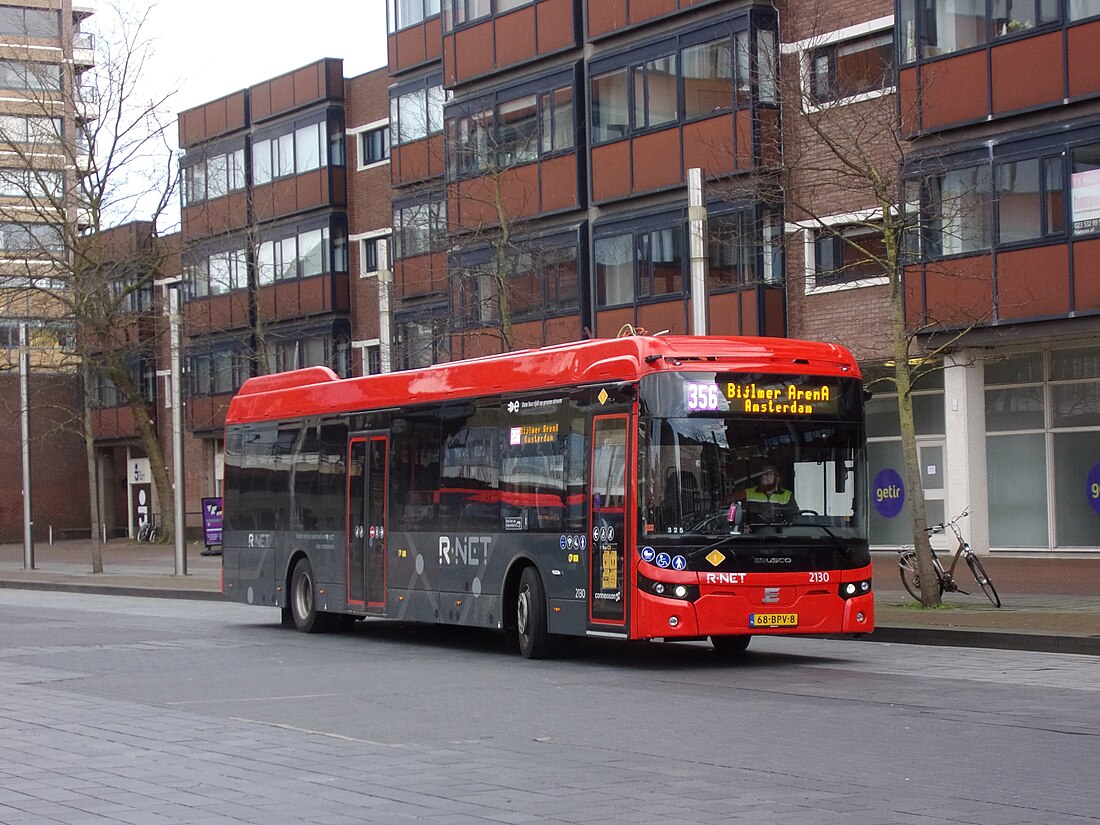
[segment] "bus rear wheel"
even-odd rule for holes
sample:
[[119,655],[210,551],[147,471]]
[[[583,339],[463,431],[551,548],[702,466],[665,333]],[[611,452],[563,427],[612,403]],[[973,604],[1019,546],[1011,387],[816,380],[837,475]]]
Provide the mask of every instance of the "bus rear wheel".
[[516,601],[516,628],[519,650],[523,657],[529,659],[538,659],[547,657],[552,651],[552,639],[549,633],[547,623],[547,605],[545,591],[538,572],[532,567],[527,567],[522,571]]
[[740,658],[747,648],[752,637],[748,635],[717,635],[709,637],[715,653],[723,659],[730,660]]
[[314,577],[311,564],[307,558],[303,557],[296,563],[291,578],[289,605],[290,614],[296,629],[305,633],[323,633],[331,629],[335,616],[318,610],[316,606],[316,593]]

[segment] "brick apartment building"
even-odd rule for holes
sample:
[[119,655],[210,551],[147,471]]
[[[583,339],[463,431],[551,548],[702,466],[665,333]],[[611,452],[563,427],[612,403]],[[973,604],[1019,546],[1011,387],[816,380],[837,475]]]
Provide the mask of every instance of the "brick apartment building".
[[67,210],[66,185],[89,160],[78,140],[82,118],[94,118],[94,107],[86,107],[81,76],[95,64],[94,39],[81,28],[95,7],[66,0],[29,0],[25,3],[5,2],[0,8],[0,89],[4,98],[0,115],[0,542],[18,542],[24,535],[21,407],[19,377],[20,326],[27,325],[29,348],[29,446],[32,475],[31,517],[35,537],[40,540],[52,534],[63,536],[88,525],[87,473],[83,462],[74,462],[71,456],[83,454],[83,441],[72,417],[81,409],[75,373],[65,361],[68,337],[48,280],[79,215]]
[[[876,250],[875,203],[839,179],[823,183],[797,165],[815,150],[803,138],[808,118],[844,111],[903,177],[896,196],[914,221],[904,282],[909,327],[942,331],[923,338],[930,347],[966,331],[942,353],[943,366],[916,386],[917,427],[931,520],[971,505],[973,543],[995,550],[1096,550],[1100,509],[1100,281],[1090,261],[1098,222],[1092,212],[1100,79],[1087,56],[1100,33],[1100,3],[1091,0],[859,3],[792,2],[769,4],[676,0],[390,0],[388,16],[393,138],[395,316],[400,366],[472,354],[487,338],[469,334],[493,322],[492,278],[479,278],[475,235],[493,250],[493,225],[554,241],[567,268],[538,266],[539,279],[514,270],[515,345],[551,343],[581,334],[614,335],[623,324],[682,332],[689,328],[685,170],[701,166],[707,180],[710,332],[805,337],[845,342],[876,376],[889,356],[884,334],[890,304],[886,274],[852,249]],[[900,434],[888,391],[870,402],[871,475],[900,466]],[[882,547],[906,541],[905,511],[890,518],[872,513],[872,541]],[[858,113],[884,101],[889,104],[877,130]],[[520,260],[538,260],[543,253],[516,246]],[[891,149],[892,130],[905,140]]]
[[[325,363],[342,375],[401,369],[493,351],[614,335],[625,327],[691,331],[687,181],[691,167],[705,172],[709,331],[716,334],[796,336],[848,344],[873,377],[884,371],[890,282],[870,253],[882,249],[883,206],[828,169],[808,127],[812,118],[846,117],[897,181],[896,206],[910,219],[904,287],[907,322],[929,349],[945,343],[941,368],[922,378],[914,394],[924,485],[932,521],[970,506],[972,543],[995,551],[1098,551],[1100,496],[1100,277],[1091,262],[1099,221],[1093,193],[1100,167],[1100,77],[1087,57],[1100,32],[1097,0],[822,2],[815,0],[769,4],[703,0],[388,0],[388,67],[344,81],[338,60],[321,61],[180,114],[185,194],[182,265],[187,285],[188,511],[219,488],[220,429],[229,396],[252,371]],[[869,403],[871,477],[900,466],[900,434],[888,389]],[[871,513],[872,542],[882,548],[906,541],[902,514]]]

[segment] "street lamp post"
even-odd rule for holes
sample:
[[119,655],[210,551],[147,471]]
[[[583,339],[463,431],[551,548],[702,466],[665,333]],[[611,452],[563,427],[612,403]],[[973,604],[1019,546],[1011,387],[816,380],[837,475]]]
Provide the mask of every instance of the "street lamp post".
[[706,245],[707,211],[703,198],[703,183],[702,168],[690,168],[688,172],[688,205],[690,270],[690,289],[692,312],[691,335],[708,335],[708,302],[706,278],[707,274],[707,249]]
[[24,568],[30,570],[35,569],[35,564],[31,499],[30,420],[29,385],[30,353],[28,324],[23,322],[19,324],[19,357],[22,457],[23,512],[24,532]]
[[181,337],[180,290],[182,278],[160,280],[156,283],[164,288],[165,303],[170,329],[170,362],[169,391],[171,410],[173,468],[173,502],[174,524],[173,537],[175,554],[175,575],[187,575],[187,560],[185,534],[184,477],[182,407],[182,394],[181,389],[182,377],[181,360],[182,356]]

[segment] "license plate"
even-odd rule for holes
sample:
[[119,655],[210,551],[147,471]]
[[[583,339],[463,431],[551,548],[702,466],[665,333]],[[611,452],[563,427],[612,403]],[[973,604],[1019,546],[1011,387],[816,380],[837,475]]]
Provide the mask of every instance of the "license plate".
[[798,622],[798,614],[788,613],[771,613],[767,614],[749,614],[749,626],[757,628],[770,627],[790,627],[797,626]]

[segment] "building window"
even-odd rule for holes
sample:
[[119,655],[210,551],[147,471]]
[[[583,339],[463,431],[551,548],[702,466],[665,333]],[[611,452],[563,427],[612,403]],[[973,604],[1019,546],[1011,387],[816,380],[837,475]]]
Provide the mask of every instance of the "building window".
[[635,296],[633,265],[634,261],[633,236],[626,234],[597,239],[594,243],[594,255],[596,272],[597,302],[599,306],[612,306],[633,303]]
[[1072,21],[1100,15],[1100,0],[1069,0],[1068,13],[1069,20]]
[[[751,32],[746,29],[697,44],[690,42],[701,38],[699,31],[679,36],[669,44],[671,53],[634,60],[628,55],[600,60],[591,79],[591,132],[594,145],[619,140],[633,133],[731,110],[735,106],[751,106],[755,79],[756,101],[768,104],[775,103],[777,91],[778,60],[775,31],[759,27],[755,32],[755,56]],[[687,45],[677,49],[677,42],[687,41]]]
[[16,223],[0,223],[0,252],[28,253],[32,256],[63,251],[66,246],[61,228],[50,224]]
[[992,232],[992,185],[990,168],[984,164],[952,170],[931,176],[926,180],[922,213],[924,253],[930,256],[944,256],[982,251],[991,248]]
[[347,271],[346,248],[346,235],[343,226],[326,227],[304,230],[288,237],[265,239],[257,247],[257,277],[260,285],[268,285],[278,281]]
[[244,148],[216,154],[186,166],[183,170],[183,195],[184,205],[191,205],[224,196],[232,192],[242,190],[245,186]]
[[62,75],[61,66],[56,64],[38,63],[22,61],[0,60],[0,88],[16,90],[53,91],[61,89],[62,81]]
[[1077,147],[1072,150],[1072,171],[1070,180],[1071,208],[1071,217],[1074,235],[1090,233],[1100,231],[1100,144],[1092,144]]
[[807,57],[809,96],[812,101],[819,104],[839,100],[889,88],[893,85],[893,36],[890,31],[863,38],[829,45],[810,51]]
[[733,92],[734,60],[732,43],[728,37],[680,50],[680,61],[684,92],[684,118],[691,119],[710,116],[733,107]]
[[373,344],[364,348],[365,368],[366,375],[376,375],[382,373],[381,349],[380,344]]
[[347,345],[340,337],[329,334],[315,335],[297,335],[292,338],[283,338],[277,333],[272,335],[266,346],[267,366],[268,373],[281,372],[313,366],[329,366],[341,377],[348,377],[348,360]]
[[60,35],[60,23],[59,12],[55,11],[3,6],[0,10],[0,35],[48,39],[57,39]]
[[904,60],[909,63],[917,57],[918,45],[922,59],[951,53],[984,44],[987,40],[986,0],[904,0],[900,5],[900,34]]
[[13,115],[0,115],[0,138],[4,143],[21,144],[56,144],[61,142],[64,134],[63,129],[63,122],[61,118],[55,118]]
[[634,96],[633,119],[633,129],[640,130],[677,121],[678,116],[677,93],[677,63],[675,55],[667,55],[653,59],[631,69],[631,74]]
[[360,167],[382,162],[390,157],[390,142],[388,126],[368,130],[359,134],[359,145]]
[[759,248],[754,213],[748,209],[730,214],[710,217],[708,221],[708,262],[707,277],[709,290],[720,290],[746,285],[756,281],[756,261]]
[[435,251],[446,236],[447,224],[445,201],[430,201],[394,210],[394,231],[394,259],[400,259],[423,255]]
[[360,275],[368,275],[389,270],[389,239],[384,237],[360,239],[360,248]]
[[303,125],[286,132],[253,141],[253,181],[257,185],[269,184],[273,179],[308,172],[329,165],[339,166],[344,163],[343,152],[342,125],[337,121],[328,122],[324,121]]
[[887,251],[881,227],[864,224],[836,225],[814,230],[814,287],[820,287],[854,283],[885,278],[888,274],[885,266]]
[[396,346],[396,358],[401,369],[415,369],[449,361],[450,352],[450,337],[446,319],[437,317],[424,317],[400,321],[396,326],[395,342]]
[[451,119],[448,123],[452,151],[449,170],[452,178],[479,174],[489,170],[499,170],[534,161],[541,157],[574,149],[574,121],[572,88],[564,87],[543,93],[536,93],[502,101],[490,108]]
[[249,359],[244,352],[236,348],[224,348],[205,353],[191,354],[187,360],[187,374],[189,381],[189,394],[195,396],[221,395],[235,392],[249,376]]
[[[989,491],[990,545],[998,548],[1050,548],[1050,526],[1053,522],[1054,548],[1096,548],[1095,513],[1089,505],[1096,499],[1091,488],[1083,490],[1095,463],[1094,446],[1100,433],[1100,350],[1095,347],[1018,354],[984,363]],[[1044,489],[1053,481],[1053,496],[1026,495],[1025,490]]]
[[595,144],[617,140],[627,136],[629,129],[628,104],[627,70],[624,68],[592,78],[592,137]]
[[415,89],[391,98],[390,103],[390,127],[391,143],[395,146],[422,139],[441,132],[443,128],[443,106],[449,99],[449,92],[445,91],[440,84],[428,87]]
[[684,252],[684,226],[679,224],[634,233],[612,235],[596,239],[595,244],[597,302],[599,306],[611,306],[631,303],[637,298],[656,298],[683,294],[685,257]]
[[[997,239],[1000,244],[1034,240],[1064,232],[1063,177],[1063,160],[1060,156],[1052,158],[1033,158],[1002,164],[996,167],[998,227]],[[1083,223],[1100,223],[1100,210],[1095,220],[1083,215]]]
[[1060,17],[1060,0],[992,0],[993,37],[1004,37],[1028,31],[1036,26],[1058,21]]
[[388,0],[388,31],[392,33],[398,30],[422,23],[427,19],[440,13],[440,0]]

